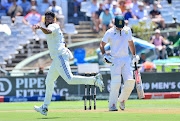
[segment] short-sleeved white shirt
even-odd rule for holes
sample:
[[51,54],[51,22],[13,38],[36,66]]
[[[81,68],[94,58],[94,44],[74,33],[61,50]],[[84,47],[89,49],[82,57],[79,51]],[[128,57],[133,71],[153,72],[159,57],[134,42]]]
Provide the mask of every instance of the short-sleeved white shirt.
[[138,16],[139,19],[145,19],[143,18],[148,17],[148,12],[145,10],[142,11],[138,10],[137,10],[135,15]]
[[64,37],[62,33],[58,24],[54,23],[52,25],[51,23],[48,27],[48,29],[52,31],[52,33],[50,34],[46,34],[47,41],[49,52],[50,50],[50,55],[52,59],[63,53],[64,53],[65,49],[65,44]]
[[121,30],[121,37],[120,34],[120,30],[118,30],[114,27],[109,29],[110,30],[107,30],[102,40],[103,42],[107,43],[109,42],[111,50],[111,56],[116,57],[124,57],[129,56],[128,48],[129,44],[128,41],[132,41],[132,33],[130,28],[126,26]]

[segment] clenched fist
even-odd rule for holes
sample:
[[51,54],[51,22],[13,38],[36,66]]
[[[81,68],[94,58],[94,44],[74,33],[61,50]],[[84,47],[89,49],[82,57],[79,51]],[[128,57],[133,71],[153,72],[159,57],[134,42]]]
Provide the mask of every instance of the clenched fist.
[[38,25],[33,25],[33,28],[36,29],[40,29],[42,27]]

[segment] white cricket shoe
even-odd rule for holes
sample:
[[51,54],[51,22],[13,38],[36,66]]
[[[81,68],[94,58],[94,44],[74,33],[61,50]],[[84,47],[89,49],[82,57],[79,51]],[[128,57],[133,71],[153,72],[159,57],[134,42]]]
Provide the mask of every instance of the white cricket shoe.
[[100,73],[96,75],[95,78],[96,78],[95,85],[98,86],[101,92],[104,90],[104,85],[102,75]]
[[113,106],[109,108],[109,111],[118,111],[118,110],[114,104]]
[[44,107],[43,108],[43,104],[42,106],[38,107],[40,106],[34,106],[34,110],[36,110],[36,111],[41,113],[42,115],[46,115],[47,116],[48,109]]
[[121,110],[124,110],[125,108],[125,104],[123,100],[122,103],[121,101],[119,106]]

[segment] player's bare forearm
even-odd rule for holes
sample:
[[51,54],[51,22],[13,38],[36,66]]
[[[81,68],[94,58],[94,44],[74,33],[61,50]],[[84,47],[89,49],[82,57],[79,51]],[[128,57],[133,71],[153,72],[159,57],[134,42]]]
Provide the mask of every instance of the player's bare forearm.
[[52,32],[52,31],[46,28],[44,28],[38,25],[36,25],[32,26],[36,29],[41,29],[44,34],[51,34]]
[[100,49],[102,53],[102,55],[106,53],[105,52],[104,46],[107,44],[105,42],[101,41],[100,45]]
[[22,20],[24,24],[28,25],[28,22],[24,19]]
[[40,28],[43,32],[45,34],[51,34],[52,32],[52,31],[46,28],[40,27]]
[[136,55],[135,45],[134,45],[133,41],[129,41],[129,48],[132,54],[132,55]]

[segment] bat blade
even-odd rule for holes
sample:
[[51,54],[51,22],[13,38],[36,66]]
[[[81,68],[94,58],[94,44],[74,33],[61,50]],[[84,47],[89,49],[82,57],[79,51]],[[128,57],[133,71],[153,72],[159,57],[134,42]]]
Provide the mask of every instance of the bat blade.
[[145,96],[144,97],[144,92],[142,84],[142,81],[138,72],[137,65],[135,62],[135,72],[136,86],[137,92],[139,99],[143,99]]

